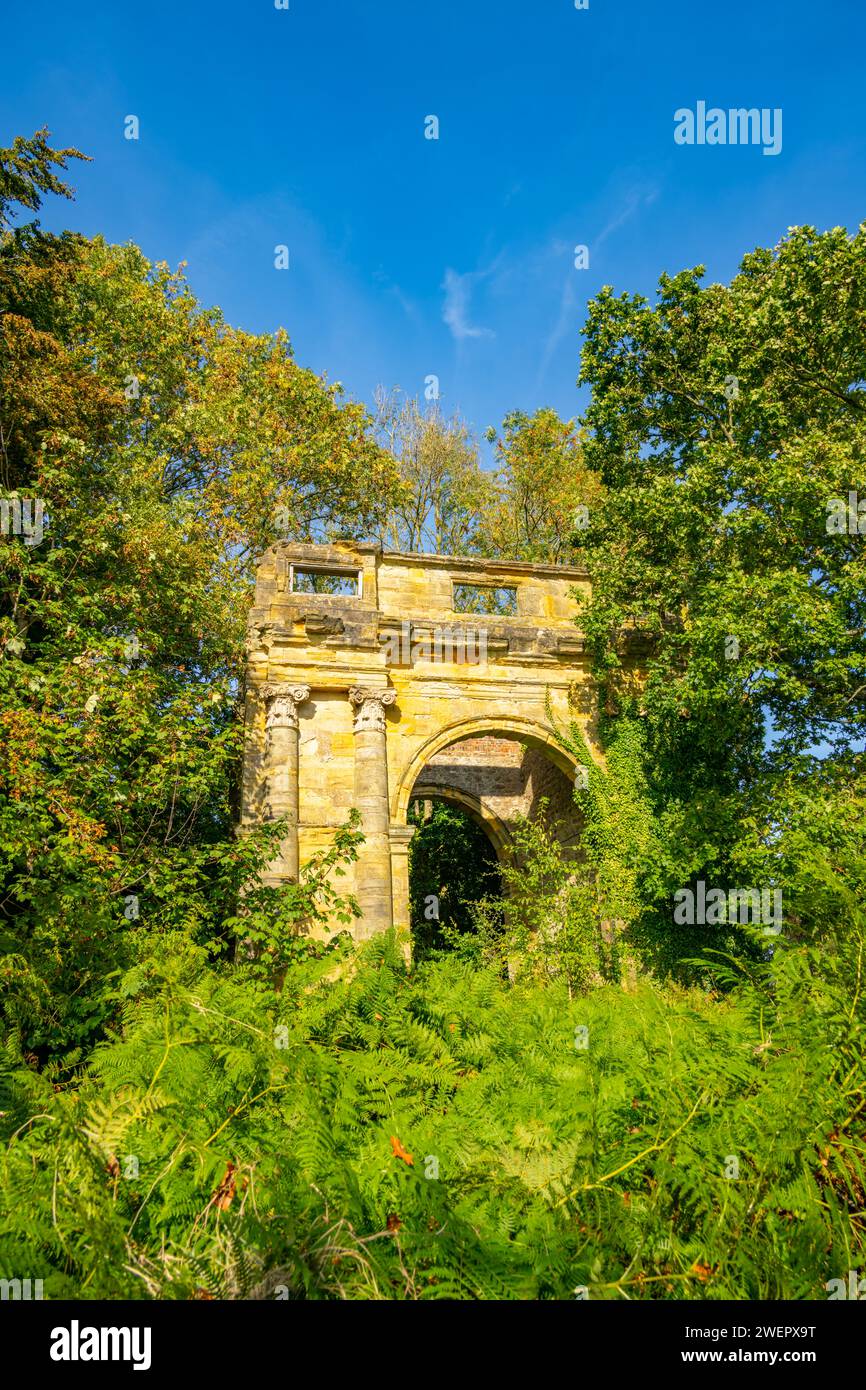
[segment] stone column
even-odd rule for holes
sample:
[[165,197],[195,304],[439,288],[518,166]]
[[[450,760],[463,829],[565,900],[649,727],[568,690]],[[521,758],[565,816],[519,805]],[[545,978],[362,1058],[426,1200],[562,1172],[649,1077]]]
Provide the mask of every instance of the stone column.
[[270,820],[286,818],[288,823],[286,835],[281,842],[279,853],[264,876],[265,882],[278,883],[290,879],[297,881],[299,873],[298,821],[299,815],[299,737],[298,706],[309,698],[310,690],[308,686],[268,683],[261,689],[267,704],[265,763],[267,781],[267,813]]
[[354,687],[349,692],[349,699],[355,710],[354,802],[361,814],[361,828],[365,838],[356,868],[356,895],[362,914],[355,927],[357,939],[366,939],[379,932],[388,930],[392,924],[391,858],[385,708],[396,701],[395,690]]
[[393,903],[393,922],[408,964],[411,959],[410,907],[409,894],[409,849],[416,827],[408,825],[390,827],[391,863]]

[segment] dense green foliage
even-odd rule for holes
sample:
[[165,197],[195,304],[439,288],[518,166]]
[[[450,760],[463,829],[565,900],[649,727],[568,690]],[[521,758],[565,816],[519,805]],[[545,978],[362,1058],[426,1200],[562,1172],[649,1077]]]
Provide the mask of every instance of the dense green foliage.
[[518,410],[507,414],[500,431],[488,430],[487,439],[494,447],[495,468],[486,471],[480,466],[477,447],[466,425],[457,417],[447,419],[435,401],[424,407],[393,392],[378,394],[377,437],[398,462],[399,484],[377,535],[389,549],[457,555],[471,554],[556,563],[572,563],[590,511],[604,495],[604,484],[584,459],[581,433],[575,421],[563,421],[552,408],[540,408],[532,417]]
[[[43,1059],[92,1042],[110,1015],[103,980],[137,958],[135,924],[155,938],[180,928],[194,941],[222,938],[239,888],[264,841],[239,846],[231,829],[242,731],[243,640],[255,555],[275,537],[276,522],[300,537],[359,516],[365,525],[386,496],[395,465],[370,440],[361,408],[339,404],[338,391],[295,364],[285,335],[262,339],[238,332],[197,304],[181,274],[148,263],[137,249],[43,234],[35,223],[11,229],[14,200],[33,210],[42,191],[61,191],[43,135],[0,158],[0,431],[3,495],[45,504],[44,535],[36,545],[13,533],[0,539],[0,946],[0,994],[29,1051]],[[359,471],[372,480],[370,505],[356,493]]]
[[498,897],[501,890],[501,878],[496,854],[487,835],[472,817],[458,805],[435,799],[431,801],[420,799],[410,804],[409,823],[416,827],[410,845],[410,914],[413,960],[420,961],[445,945],[447,931],[462,933],[472,930],[472,904],[488,897]]
[[225,1296],[379,1298],[563,1298],[584,1285],[592,1297],[821,1298],[825,1282],[862,1263],[864,1161],[859,1141],[864,1104],[863,921],[858,912],[857,930],[820,949],[780,950],[771,968],[733,969],[739,982],[724,1002],[695,993],[661,996],[646,983],[630,994],[610,985],[571,1003],[563,986],[511,985],[452,956],[410,975],[390,939],[374,940],[360,965],[333,979],[338,952],[294,961],[277,991],[236,968],[216,971],[191,947],[177,948],[121,986],[125,1010],[118,1036],[99,1047],[77,1085],[60,1088],[7,1057],[3,1075],[6,1145],[0,1188],[0,1261],[18,1275],[42,1270],[50,1296]]
[[[730,286],[702,284],[702,268],[661,279],[657,304],[606,289],[590,304],[580,378],[592,388],[584,449],[608,489],[581,538],[594,589],[581,621],[590,643],[603,706],[612,713],[639,713],[644,726],[646,766],[661,838],[655,897],[663,903],[674,888],[705,874],[714,882],[792,885],[789,846],[810,817],[816,844],[831,845],[862,787],[866,709],[865,514],[843,533],[832,528],[833,502],[863,488],[866,428],[866,234],[797,228],[774,249],[747,255]],[[639,655],[648,677],[637,688],[633,668]]]

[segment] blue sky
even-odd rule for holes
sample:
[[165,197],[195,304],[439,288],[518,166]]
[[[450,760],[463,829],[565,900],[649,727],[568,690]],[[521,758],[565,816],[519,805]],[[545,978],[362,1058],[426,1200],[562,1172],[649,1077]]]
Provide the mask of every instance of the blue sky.
[[[865,0],[716,0],[594,0],[582,11],[570,0],[294,0],[282,11],[270,0],[120,4],[21,5],[4,17],[4,80],[0,93],[0,143],[48,124],[56,144],[79,146],[94,162],[72,166],[78,201],[46,208],[43,223],[139,244],[151,259],[184,262],[199,300],[220,305],[230,322],[255,332],[287,327],[299,362],[342,382],[350,395],[369,402],[378,383],[422,395],[426,376],[439,376],[443,408],[460,410],[479,434],[511,409],[551,405],[570,418],[585,404],[576,382],[586,300],[604,284],[652,295],[659,274],[704,262],[710,279],[727,280],[749,248],[775,243],[793,223],[855,227],[866,214]],[[719,107],[782,108],[782,152],[767,157],[759,146],[676,145],[674,111],[702,102]],[[138,141],[124,139],[124,118],[133,113],[141,121]],[[289,246],[290,269],[274,269],[274,247]],[[578,243],[589,247],[589,269],[573,266]],[[423,138],[428,115],[439,118],[439,140]]]

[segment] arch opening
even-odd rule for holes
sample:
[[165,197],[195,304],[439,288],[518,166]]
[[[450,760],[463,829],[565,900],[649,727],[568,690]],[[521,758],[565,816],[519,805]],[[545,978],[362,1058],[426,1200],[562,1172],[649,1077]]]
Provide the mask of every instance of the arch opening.
[[[414,956],[419,959],[430,950],[457,943],[453,931],[467,932],[479,920],[491,927],[504,892],[500,865],[517,868],[511,829],[517,820],[543,821],[568,853],[578,852],[583,822],[573,794],[573,781],[565,769],[571,766],[561,755],[554,757],[545,741],[524,731],[489,727],[435,740],[424,764],[414,768],[414,779],[406,789],[406,822],[414,828],[409,857],[409,910]],[[438,910],[441,926],[431,925],[431,915]],[[483,900],[489,900],[490,908],[475,906]]]
[[493,913],[503,891],[498,853],[485,819],[467,804],[465,799],[438,788],[422,791],[410,801],[408,817],[415,830],[409,850],[409,912],[413,959],[418,963],[440,951],[454,948],[462,935],[475,931],[481,905],[490,903]]
[[392,803],[392,819],[397,824],[405,824],[409,802],[426,767],[437,760],[445,750],[472,740],[495,739],[518,742],[545,755],[550,764],[561,772],[566,782],[572,785],[576,762],[561,746],[550,729],[522,717],[510,716],[495,719],[490,717],[458,721],[442,728],[418,749],[404,770],[395,788]]

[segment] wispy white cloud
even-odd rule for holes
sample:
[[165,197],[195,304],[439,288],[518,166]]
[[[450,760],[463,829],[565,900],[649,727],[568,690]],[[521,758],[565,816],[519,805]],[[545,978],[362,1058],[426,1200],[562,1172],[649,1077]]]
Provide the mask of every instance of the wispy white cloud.
[[485,277],[490,271],[469,272],[461,275],[449,267],[445,272],[443,287],[445,294],[442,317],[457,342],[472,338],[485,338],[495,336],[491,329],[471,324],[469,318],[471,293],[475,282]]
[[592,243],[593,250],[597,250],[611,234],[631,219],[642,206],[649,206],[659,196],[656,188],[635,187],[628,192],[625,203],[620,212],[611,219],[594,239]]
[[373,274],[373,280],[383,288],[383,292],[393,297],[399,304],[403,312],[408,319],[418,322],[420,316],[417,305],[403,291],[400,285],[394,281],[381,269],[377,269]]
[[575,272],[570,272],[566,276],[560,296],[560,302],[557,320],[545,343],[538,366],[536,381],[536,391],[540,388],[554,354],[560,344],[564,339],[575,322],[575,303],[576,299]]
[[[554,354],[572,328],[576,331],[575,312],[577,297],[577,287],[576,272],[570,268],[565,277],[560,295],[559,309],[556,321],[546,340],[539,362],[536,380],[536,390],[540,388]],[[603,226],[602,230],[587,243],[592,257],[611,235],[636,215],[642,207],[650,206],[658,196],[658,188],[636,185],[627,192],[622,208]],[[554,248],[558,254],[571,254],[571,247],[556,241]]]

